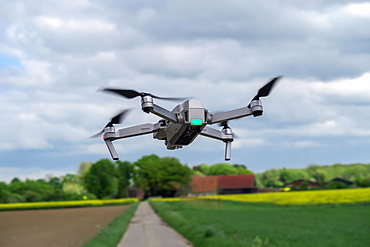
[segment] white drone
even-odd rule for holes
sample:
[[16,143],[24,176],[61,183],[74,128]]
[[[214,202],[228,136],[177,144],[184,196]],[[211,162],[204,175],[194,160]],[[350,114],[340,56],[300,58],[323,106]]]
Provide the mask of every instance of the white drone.
[[[225,160],[228,161],[231,157],[231,143],[234,139],[232,130],[228,125],[227,121],[252,115],[255,117],[262,115],[263,112],[262,103],[259,98],[268,96],[274,85],[281,77],[276,77],[260,89],[248,106],[233,110],[213,114],[204,108],[200,100],[192,99],[186,99],[183,103],[179,104],[171,111],[163,108],[153,103],[153,99],[170,100],[185,100],[182,98],[172,98],[160,97],[147,93],[131,90],[107,88],[102,89],[102,91],[115,93],[129,99],[141,96],[141,107],[144,112],[155,114],[161,118],[158,122],[153,124],[149,123],[139,125],[121,129],[115,131],[113,124],[119,124],[127,114],[128,110],[123,111],[111,119],[102,131],[92,137],[102,136],[113,159],[118,161],[119,157],[112,143],[114,140],[126,138],[153,133],[153,138],[163,140],[168,149],[173,150],[191,144],[198,135],[204,136],[223,141],[226,145],[225,150]],[[222,130],[214,129],[206,125],[220,123]]]

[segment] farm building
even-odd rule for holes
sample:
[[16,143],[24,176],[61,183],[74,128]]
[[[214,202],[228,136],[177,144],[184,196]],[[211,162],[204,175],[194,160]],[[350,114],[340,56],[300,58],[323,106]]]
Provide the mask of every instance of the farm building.
[[318,187],[320,188],[322,185],[319,183],[313,182],[308,180],[300,179],[299,179],[285,185],[285,186],[290,187],[294,187],[292,186],[296,187],[301,188],[299,187],[307,186],[307,188]]
[[338,177],[336,177],[332,179],[327,182],[339,182],[345,184],[346,186],[350,186],[354,184],[353,182],[347,179]]
[[131,186],[128,190],[129,196],[130,198],[134,198],[143,199],[145,197],[145,193],[142,189],[138,188],[135,185]]
[[205,195],[228,194],[233,194],[250,193],[257,192],[257,190],[255,182],[255,178],[254,174],[246,174],[242,175],[217,176],[200,177],[198,176],[192,176],[191,189],[191,195]]

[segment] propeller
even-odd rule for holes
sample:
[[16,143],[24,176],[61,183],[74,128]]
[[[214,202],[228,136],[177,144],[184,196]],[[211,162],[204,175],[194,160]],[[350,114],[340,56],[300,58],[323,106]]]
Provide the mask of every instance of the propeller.
[[273,79],[261,88],[259,90],[257,94],[252,100],[259,100],[260,97],[264,97],[268,96],[270,92],[276,83],[282,76],[280,76],[273,78]]
[[120,124],[124,119],[127,115],[127,114],[130,110],[131,109],[128,109],[124,110],[117,115],[112,118],[106,125],[103,130],[96,134],[90,137],[93,138],[98,137],[102,134],[104,133],[104,129],[108,127],[113,127],[113,124]]
[[124,97],[130,99],[140,96],[142,97],[145,96],[150,96],[153,98],[165,100],[170,100],[175,101],[184,100],[188,98],[179,98],[165,97],[161,97],[148,93],[142,92],[138,92],[134,90],[120,89],[108,88],[105,88],[100,90],[100,91],[104,91],[114,93]]

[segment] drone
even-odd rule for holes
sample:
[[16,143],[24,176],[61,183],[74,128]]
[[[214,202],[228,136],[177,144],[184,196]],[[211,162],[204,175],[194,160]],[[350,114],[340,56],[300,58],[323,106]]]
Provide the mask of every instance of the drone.
[[[110,120],[103,130],[92,137],[102,136],[113,160],[120,159],[111,141],[149,134],[153,134],[153,138],[164,141],[165,146],[170,150],[179,149],[192,143],[196,137],[200,135],[225,142],[225,161],[231,160],[231,144],[234,140],[234,135],[227,121],[253,115],[254,117],[261,116],[263,112],[262,102],[260,98],[268,96],[276,83],[282,77],[280,76],[274,78],[265,85],[261,87],[248,105],[244,107],[228,111],[216,113],[211,113],[204,108],[200,100],[194,99],[178,98],[160,97],[149,93],[132,90],[111,88],[100,89],[99,91],[112,93],[130,99],[141,97],[141,108],[143,112],[153,114],[161,118],[156,124],[148,123],[120,129],[116,131],[113,124],[120,124],[127,115],[130,110],[124,110]],[[176,106],[170,111],[154,103],[154,99],[175,101],[180,100],[186,100]],[[218,124],[223,128],[221,130],[209,127],[208,125]]]

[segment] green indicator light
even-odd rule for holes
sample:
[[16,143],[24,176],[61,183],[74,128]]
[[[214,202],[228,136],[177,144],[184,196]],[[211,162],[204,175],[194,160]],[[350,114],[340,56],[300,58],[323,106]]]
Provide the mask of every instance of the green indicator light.
[[202,120],[200,119],[191,119],[191,125],[202,125]]

